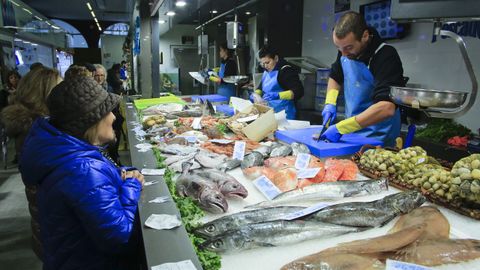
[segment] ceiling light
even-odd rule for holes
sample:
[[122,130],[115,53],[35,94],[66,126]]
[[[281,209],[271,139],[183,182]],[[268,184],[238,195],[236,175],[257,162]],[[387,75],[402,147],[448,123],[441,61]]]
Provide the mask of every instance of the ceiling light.
[[176,13],[173,11],[169,11],[165,14],[168,16],[174,16]]
[[57,26],[52,25],[52,29],[53,28],[57,30],[61,29]]
[[250,15],[252,13],[250,11],[246,11],[245,13],[246,15]]
[[209,11],[213,14],[217,14],[219,12],[217,10],[216,10]]
[[89,2],[86,3],[86,4],[89,10],[92,11],[92,8]]
[[34,16],[37,20],[42,21],[43,21],[43,19],[37,16]]
[[94,12],[92,11],[90,12],[93,18],[95,18],[96,17]]
[[159,20],[159,24],[165,24],[166,22],[166,20]]
[[32,46],[38,46],[38,44],[34,43],[32,43]]
[[10,0],[11,4],[12,3],[18,7],[20,7],[20,5],[14,1]]
[[176,1],[175,5],[178,7],[183,7],[187,5],[186,1]]
[[25,8],[23,8],[23,10],[30,14],[31,14],[33,13],[29,10]]

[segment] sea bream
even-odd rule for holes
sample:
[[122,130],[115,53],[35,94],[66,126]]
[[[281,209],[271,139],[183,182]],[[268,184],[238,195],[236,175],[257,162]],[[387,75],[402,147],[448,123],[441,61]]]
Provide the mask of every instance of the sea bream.
[[230,198],[240,198],[242,199],[248,197],[248,192],[246,188],[232,176],[228,174],[215,169],[208,169],[206,170],[198,170],[194,173],[206,179],[213,181],[217,186],[223,195]]
[[427,200],[420,192],[414,191],[406,191],[387,196],[381,199],[369,202],[355,202],[343,203],[329,206],[320,210],[309,217],[308,220],[312,220],[348,226],[369,227],[378,227],[384,225],[397,216],[401,214],[406,214],[422,205]]
[[195,174],[189,174],[189,170],[192,164],[188,162],[182,163],[183,170],[182,174],[176,181],[176,187],[178,195],[185,197],[187,196],[191,198],[199,204],[200,208],[212,213],[222,213],[226,212],[228,208],[228,204],[224,196],[218,188],[215,183],[200,176]]
[[347,197],[362,196],[373,194],[377,194],[388,189],[387,179],[379,179],[377,180],[351,181],[328,182],[310,185],[305,187],[302,189],[298,189],[282,193],[272,200],[248,206],[250,208],[268,207],[282,205],[293,205],[305,203],[313,203],[328,200],[333,200]]
[[288,206],[283,206],[281,207],[272,207],[240,212],[225,216],[219,218],[204,224],[193,230],[195,234],[205,237],[212,237],[217,236],[227,231],[237,230],[244,226],[244,225],[269,221],[278,220],[287,215],[304,209],[306,207]]
[[228,231],[215,237],[209,239],[201,244],[201,248],[220,253],[227,253],[260,247],[271,247],[296,243],[317,238],[326,238],[364,230],[363,228],[344,226],[319,222],[298,220],[290,221],[283,220],[279,221],[273,221],[243,225],[240,229]]

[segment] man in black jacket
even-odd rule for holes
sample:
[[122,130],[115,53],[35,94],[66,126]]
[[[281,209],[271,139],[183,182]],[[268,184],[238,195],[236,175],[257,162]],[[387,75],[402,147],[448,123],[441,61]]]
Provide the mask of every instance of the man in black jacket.
[[336,62],[332,64],[332,68],[328,84],[325,106],[322,113],[323,119],[323,124],[333,123],[336,115],[336,101],[339,91],[343,90],[345,98],[345,113],[346,119],[328,128],[321,138],[334,142],[339,141],[342,135],[354,132],[367,137],[372,137],[383,141],[385,145],[393,145],[400,132],[400,112],[389,96],[390,86],[404,86],[403,71],[402,64],[396,49],[384,43],[375,29],[368,27],[362,15],[355,12],[346,12],[336,23],[333,33],[333,41],[339,51]]
[[295,119],[296,110],[294,101],[298,100],[303,97],[304,91],[303,86],[299,79],[298,73],[283,59],[279,58],[279,55],[272,48],[264,47],[258,53],[261,65],[265,70],[262,76],[261,82],[258,88],[255,92],[260,95],[263,95],[263,99],[267,101],[269,106],[273,108],[277,112],[285,110],[288,119]]

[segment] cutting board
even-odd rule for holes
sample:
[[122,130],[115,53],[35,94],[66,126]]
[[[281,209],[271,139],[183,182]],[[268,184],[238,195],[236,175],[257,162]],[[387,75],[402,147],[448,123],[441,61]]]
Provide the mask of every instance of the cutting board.
[[293,130],[277,131],[275,133],[275,137],[279,140],[289,144],[296,142],[305,144],[309,149],[313,155],[322,158],[334,156],[340,156],[351,155],[359,151],[363,145],[368,144],[375,146],[383,146],[383,142],[375,139],[364,137],[355,133],[343,135],[339,142],[335,143],[327,142],[321,140],[318,142],[312,138],[313,134],[320,132],[322,126],[317,126],[317,127]]

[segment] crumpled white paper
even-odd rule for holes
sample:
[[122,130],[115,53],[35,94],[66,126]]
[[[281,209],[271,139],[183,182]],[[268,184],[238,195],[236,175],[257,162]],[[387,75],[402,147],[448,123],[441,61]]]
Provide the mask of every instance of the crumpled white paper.
[[170,197],[166,196],[161,196],[159,197],[158,197],[149,201],[149,203],[164,203],[170,201],[171,201]]
[[183,261],[171,263],[166,263],[159,265],[153,266],[152,265],[151,270],[196,270],[196,268],[191,260],[185,260]]
[[170,229],[178,227],[182,224],[178,217],[176,215],[158,214],[151,214],[145,222],[145,226],[155,229],[160,230],[166,229]]
[[145,175],[161,176],[164,175],[165,171],[165,168],[161,169],[155,169],[143,168],[141,171],[142,174]]
[[138,149],[139,149],[139,152],[146,152],[152,148],[152,145],[149,143],[141,143],[134,146]]

